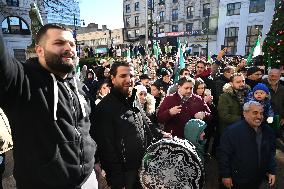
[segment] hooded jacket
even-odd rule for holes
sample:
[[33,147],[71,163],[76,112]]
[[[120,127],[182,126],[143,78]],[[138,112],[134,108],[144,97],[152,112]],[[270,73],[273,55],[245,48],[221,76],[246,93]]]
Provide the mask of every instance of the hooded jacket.
[[[242,115],[242,105],[241,105],[237,96],[233,88],[230,84],[231,83],[228,83],[224,85],[223,90],[224,93],[220,95],[217,108],[218,112],[219,124],[219,131],[221,135],[226,127],[241,119]],[[249,90],[249,86],[247,84],[244,88],[244,91],[245,95],[243,96],[243,100],[245,100],[246,94],[247,94]]]
[[9,57],[6,52],[3,43],[1,35],[0,37],[0,105],[5,112],[10,122],[14,143],[14,176],[17,182],[17,187],[21,189],[39,189],[66,189],[79,188],[89,176],[93,169],[96,145],[89,135],[90,122],[88,116],[90,112],[89,103],[85,100],[82,85],[72,73],[65,79],[55,76],[40,65],[37,58],[30,59],[25,63],[21,63]]
[[[141,166],[141,162],[146,148],[151,140],[152,136],[156,136],[158,138],[162,138],[162,133],[151,133],[155,130],[151,124],[139,105],[139,102],[130,98],[126,98],[118,89],[112,88],[110,93],[105,97],[104,97],[95,110],[94,122],[95,122],[96,127],[90,132],[98,144],[100,160],[103,168],[106,172],[108,184],[113,187],[117,188],[125,186],[126,181],[125,172],[129,171],[138,170]],[[133,91],[135,99],[136,91]],[[147,126],[149,126],[149,130],[147,130]]]
[[204,146],[206,142],[206,139],[202,140],[200,140],[200,136],[204,131],[206,127],[207,126],[205,122],[199,119],[190,119],[186,124],[184,130],[184,137],[189,141],[196,147],[198,155],[199,155],[202,160],[204,160],[203,156],[204,154]]

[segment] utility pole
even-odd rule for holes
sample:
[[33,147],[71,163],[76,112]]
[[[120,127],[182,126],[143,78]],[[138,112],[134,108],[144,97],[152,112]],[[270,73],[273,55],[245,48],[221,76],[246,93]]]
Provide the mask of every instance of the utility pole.
[[209,36],[208,38],[209,32],[209,13],[206,17],[206,21],[207,19],[206,23],[207,27],[206,25],[207,29],[206,30],[206,36],[207,34],[206,39],[206,57],[207,59],[209,54],[208,50]]

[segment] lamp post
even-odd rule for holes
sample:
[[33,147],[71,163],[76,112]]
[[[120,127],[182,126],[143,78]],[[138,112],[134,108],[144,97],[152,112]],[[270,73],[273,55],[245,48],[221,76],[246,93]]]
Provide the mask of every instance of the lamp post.
[[208,58],[208,53],[209,55],[208,51],[208,47],[209,39],[208,34],[209,36],[209,13],[206,17],[206,58]]
[[79,45],[77,48],[78,43],[77,40],[77,30],[78,28],[76,26],[79,20],[80,23],[80,25],[82,21],[84,27],[85,24],[83,19],[77,19],[75,13],[73,15],[73,25],[74,29],[73,32],[73,36],[75,40],[75,43],[78,56],[80,56],[80,49]]

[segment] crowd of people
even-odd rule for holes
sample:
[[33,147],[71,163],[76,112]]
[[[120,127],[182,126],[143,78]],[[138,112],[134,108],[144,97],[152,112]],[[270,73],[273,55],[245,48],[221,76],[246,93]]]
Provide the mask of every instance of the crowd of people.
[[[36,58],[29,59],[26,63],[21,63],[9,57],[0,34],[0,106],[4,111],[10,122],[14,144],[3,140],[6,145],[14,145],[15,178],[19,189],[48,188],[73,189],[93,189],[102,187],[96,178],[106,177],[108,186],[114,189],[141,189],[139,174],[142,159],[147,148],[152,142],[164,138],[177,137],[191,141],[195,145],[202,162],[206,163],[206,157],[216,158],[219,164],[220,188],[257,189],[264,182],[268,182],[271,187],[275,184],[276,156],[275,136],[284,140],[284,89],[281,79],[282,68],[266,68],[260,56],[254,59],[251,65],[247,66],[246,59],[239,56],[226,56],[226,47],[209,61],[204,57],[193,56],[187,53],[180,57],[168,52],[168,47],[157,55],[131,53],[131,57],[114,54],[90,65],[82,65],[80,74],[74,71],[78,61],[75,43],[71,32],[66,28],[53,24],[47,24],[40,29],[36,38]],[[1,150],[1,167],[3,164],[6,150]],[[178,64],[183,57],[185,66]]]

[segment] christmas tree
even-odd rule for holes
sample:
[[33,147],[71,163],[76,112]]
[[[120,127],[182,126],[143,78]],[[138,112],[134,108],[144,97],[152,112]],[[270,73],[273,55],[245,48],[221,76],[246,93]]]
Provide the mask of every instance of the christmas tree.
[[284,65],[284,0],[280,0],[279,3],[277,3],[275,7],[275,11],[272,22],[270,30],[267,35],[263,44],[263,48],[262,48],[264,55],[264,61],[268,67],[278,67],[282,65]]

